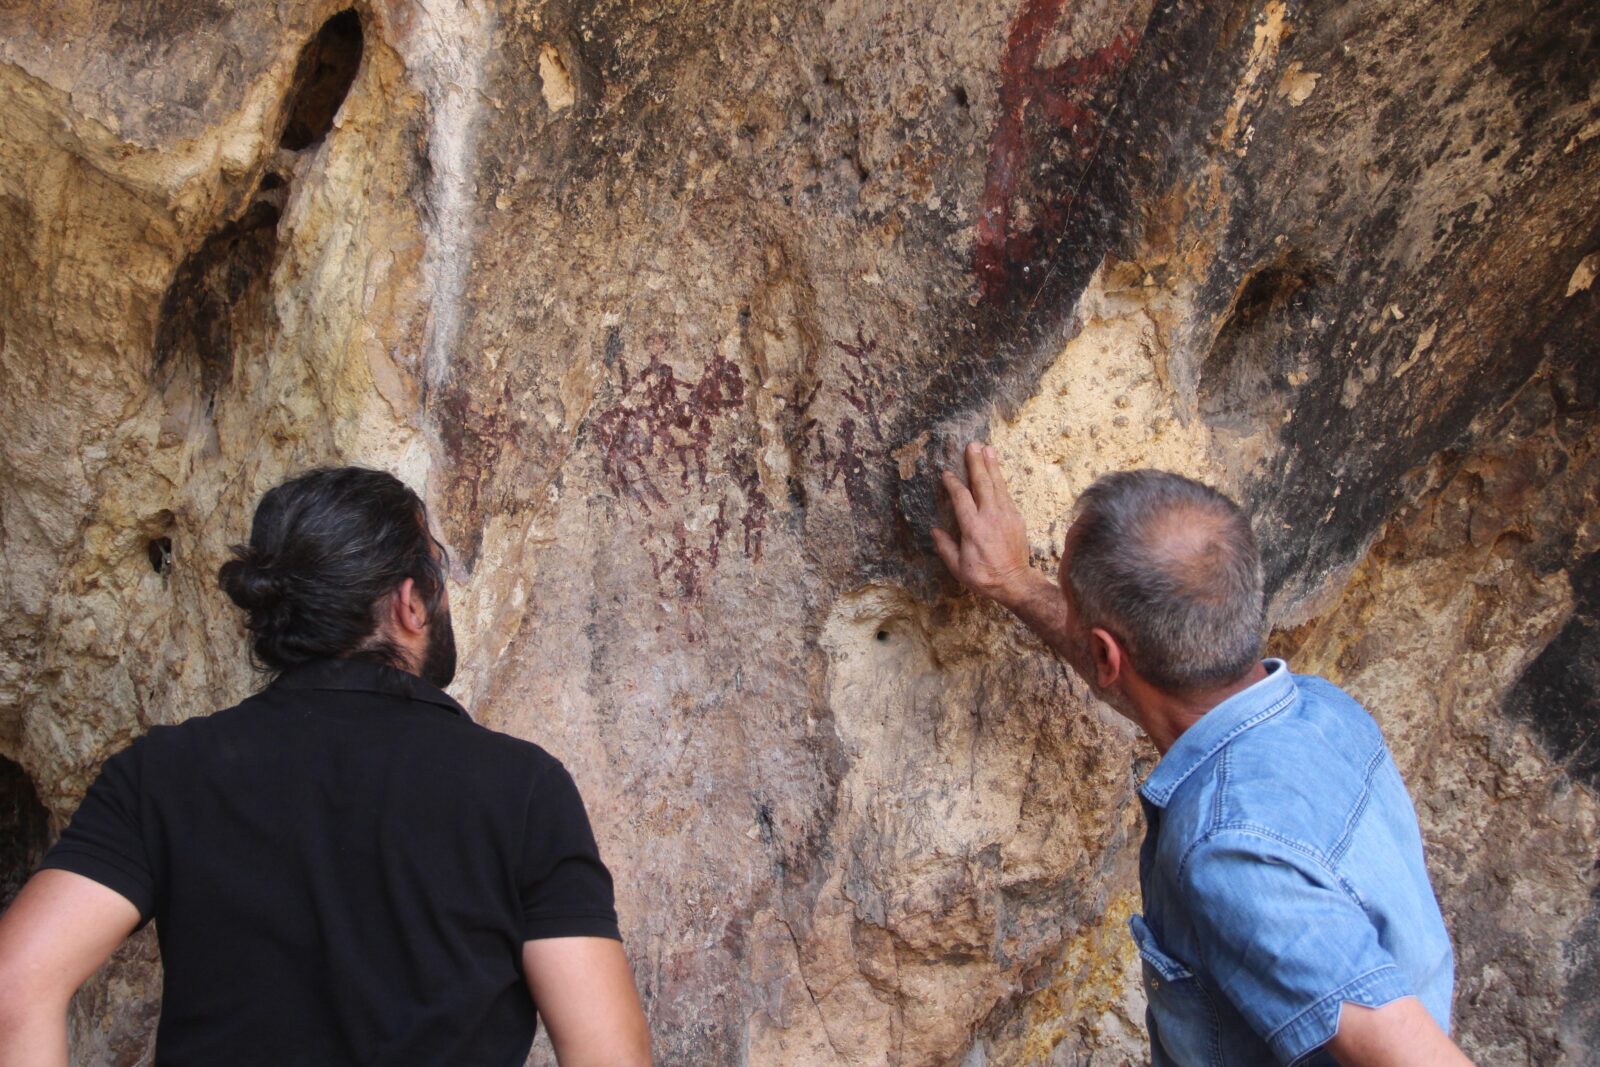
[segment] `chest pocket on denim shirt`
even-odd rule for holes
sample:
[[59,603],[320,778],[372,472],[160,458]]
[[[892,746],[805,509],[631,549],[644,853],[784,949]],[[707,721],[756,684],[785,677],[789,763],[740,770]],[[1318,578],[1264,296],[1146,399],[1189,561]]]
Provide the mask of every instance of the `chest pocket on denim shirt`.
[[1218,1019],[1209,995],[1191,971],[1164,951],[1141,915],[1133,915],[1128,924],[1141,957],[1144,989],[1147,999],[1147,1025],[1151,1039],[1153,1067],[1219,1067],[1222,1063]]

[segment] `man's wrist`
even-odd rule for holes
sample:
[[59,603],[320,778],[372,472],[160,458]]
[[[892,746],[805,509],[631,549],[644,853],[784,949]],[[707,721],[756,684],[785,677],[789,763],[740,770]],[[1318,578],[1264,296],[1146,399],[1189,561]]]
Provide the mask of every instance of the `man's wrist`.
[[1030,567],[1025,567],[998,587],[993,598],[999,605],[1021,615],[1027,606],[1037,602],[1042,598],[1048,599],[1059,595],[1059,590],[1047,577]]

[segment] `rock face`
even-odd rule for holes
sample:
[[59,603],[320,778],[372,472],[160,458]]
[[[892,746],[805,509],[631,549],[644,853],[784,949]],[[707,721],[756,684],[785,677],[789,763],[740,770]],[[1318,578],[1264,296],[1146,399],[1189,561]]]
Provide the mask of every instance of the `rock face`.
[[[1142,1004],[1125,918],[1136,909],[1137,785],[1155,757],[1012,621],[954,588],[929,551],[936,472],[959,442],[981,434],[998,445],[1050,567],[1074,496],[1103,470],[1153,464],[1205,477],[1250,503],[1269,564],[1274,650],[1348,687],[1379,718],[1414,791],[1458,957],[1457,1036],[1481,1063],[1584,1064],[1599,1056],[1600,608],[1600,8],[1587,1],[979,0],[963,3],[522,3],[20,2],[0,7],[0,599],[0,884],[13,884],[110,754],[146,728],[232,704],[252,687],[239,622],[212,579],[261,491],[307,464],[351,461],[390,467],[425,491],[453,556],[463,699],[485,723],[540,742],[573,769],[618,882],[622,920],[663,1063],[782,1065],[1142,1063]],[[82,1063],[138,1063],[159,1005],[154,943],[142,934],[77,999],[72,1032]]]

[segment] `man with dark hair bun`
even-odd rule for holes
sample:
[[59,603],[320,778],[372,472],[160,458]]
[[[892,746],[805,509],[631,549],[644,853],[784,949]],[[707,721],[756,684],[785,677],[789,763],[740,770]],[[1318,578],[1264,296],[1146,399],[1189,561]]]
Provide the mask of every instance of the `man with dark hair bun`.
[[1355,1067],[1454,1067],[1468,1062],[1447,1036],[1453,983],[1453,953],[1424,864],[1421,836],[1409,797],[1375,723],[1349,696],[1321,678],[1292,675],[1282,660],[1260,660],[1264,594],[1259,556],[1247,516],[1226,496],[1189,478],[1156,470],[1123,471],[1101,477],[1083,493],[1065,538],[1057,582],[1032,569],[1025,523],[1006,486],[995,449],[975,443],[966,448],[967,481],[944,471],[958,529],[932,531],[939,556],[965,587],[1013,611],[1073,668],[1094,694],[1142,728],[1163,757],[1139,791],[1148,829],[1139,859],[1144,912],[1129,924],[1142,959],[1153,1067],[1283,1064]]
[[67,1064],[65,1013],[71,995],[129,933],[155,919],[165,973],[157,1065],[521,1065],[542,1017],[561,1067],[639,1067],[650,1062],[648,1031],[618,932],[612,889],[575,784],[560,763],[537,746],[478,726],[444,690],[455,673],[455,649],[445,586],[446,560],[418,496],[389,473],[349,467],[312,470],[267,492],[256,510],[250,538],[219,571],[219,584],[246,613],[252,656],[271,684],[236,707],[174,726],[158,726],[107,762],[69,826],[0,922],[0,1067]]
[[[312,470],[265,493],[256,510],[249,543],[233,547],[234,558],[219,568],[218,584],[245,613],[255,666],[275,677],[299,665],[321,659],[346,658],[408,670],[441,690],[453,681],[456,647],[445,595],[446,553],[429,531],[426,510],[419,496],[387,472],[350,467]],[[414,670],[395,640],[405,629],[383,625],[387,594],[401,590],[407,582],[426,613],[436,616]]]

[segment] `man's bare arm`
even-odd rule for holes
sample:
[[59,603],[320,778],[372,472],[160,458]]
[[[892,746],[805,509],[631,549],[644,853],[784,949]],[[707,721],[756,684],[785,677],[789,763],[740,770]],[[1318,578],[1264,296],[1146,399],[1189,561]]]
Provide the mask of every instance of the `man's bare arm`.
[[523,967],[537,1009],[544,1022],[560,1067],[649,1067],[651,1060],[649,1034],[632,975],[621,942],[603,937],[559,937],[524,942]]
[[968,476],[966,485],[954,472],[942,471],[942,481],[949,494],[958,527],[956,535],[937,528],[932,531],[935,547],[950,572],[967,588],[1008,608],[1059,654],[1066,655],[1067,603],[1059,585],[1029,566],[1029,549],[1025,521],[1010,495],[994,449],[974,442],[964,450]]
[[136,927],[140,918],[137,908],[122,895],[90,879],[67,871],[47,869],[31,877],[0,921],[0,1067],[67,1067],[66,1012],[72,995]]
[[1404,997],[1376,1009],[1345,1003],[1342,1008],[1337,1031],[1326,1048],[1343,1067],[1471,1067],[1471,1063],[1445,1033],[1416,997]]

